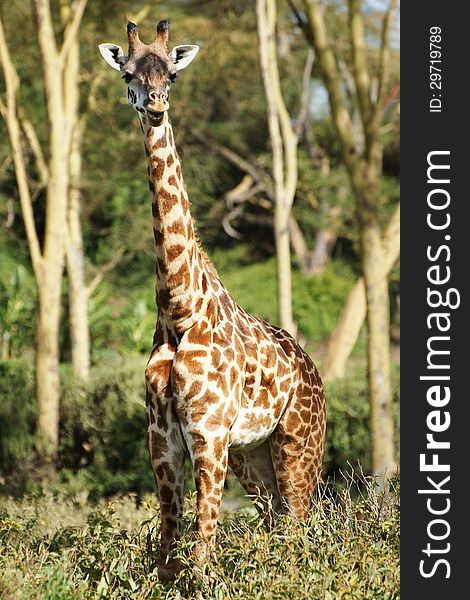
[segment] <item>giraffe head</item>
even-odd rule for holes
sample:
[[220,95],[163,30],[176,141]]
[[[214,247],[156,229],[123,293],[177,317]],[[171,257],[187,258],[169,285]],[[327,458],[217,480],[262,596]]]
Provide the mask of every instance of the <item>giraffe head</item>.
[[171,84],[178,76],[178,72],[188,66],[198,52],[199,47],[195,45],[184,45],[176,46],[168,53],[169,19],[159,21],[157,26],[155,40],[149,45],[145,44],[140,40],[137,26],[130,21],[127,26],[129,48],[127,56],[119,45],[106,43],[99,46],[101,55],[109,65],[120,72],[128,87],[128,102],[142,117],[147,118],[152,126],[157,126],[161,124],[165,113],[169,108],[169,91]]

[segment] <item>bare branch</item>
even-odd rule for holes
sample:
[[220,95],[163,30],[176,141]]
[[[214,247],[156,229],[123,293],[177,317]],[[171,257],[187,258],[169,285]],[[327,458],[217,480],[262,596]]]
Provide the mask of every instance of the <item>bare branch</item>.
[[367,137],[367,127],[371,117],[370,79],[368,70],[364,34],[364,26],[361,11],[361,0],[348,0],[349,11],[348,17],[351,40],[354,75],[355,83],[361,116],[366,135]]
[[73,10],[73,17],[66,29],[63,43],[60,50],[59,61],[59,68],[62,70],[70,48],[77,35],[78,31],[88,0],[78,0],[78,4]]
[[231,223],[232,220],[240,216],[243,212],[243,205],[242,204],[236,206],[227,214],[223,217],[222,224],[224,230],[228,236],[233,238],[239,240],[243,238],[242,234],[233,227]]
[[19,115],[21,122],[21,126],[27,138],[32,151],[35,157],[37,166],[41,180],[41,184],[44,186],[47,182],[48,178],[48,169],[40,143],[33,125],[25,116],[23,111],[20,108]]
[[224,196],[227,206],[232,207],[236,205],[246,201],[252,188],[254,181],[253,176],[246,174],[238,184],[233,188],[225,193]]
[[314,50],[310,47],[309,47],[303,73],[302,82],[302,89],[300,107],[296,122],[295,131],[297,138],[301,135],[308,117],[308,113],[310,98],[310,91],[311,77],[315,56]]
[[218,154],[239,168],[240,170],[249,174],[256,180],[264,179],[266,177],[261,166],[254,161],[246,159],[235,152],[231,149],[209,138],[198,130],[194,128],[190,128],[191,133],[195,138],[206,146],[211,150]]
[[289,219],[289,228],[290,240],[291,246],[297,259],[299,266],[302,271],[306,266],[307,258],[309,251],[308,247],[305,241],[305,238],[295,217],[291,212]]
[[389,38],[391,25],[396,7],[396,0],[391,0],[389,7],[383,18],[381,40],[381,46],[379,60],[378,85],[377,98],[374,108],[372,117],[373,125],[377,127],[380,126],[378,122],[382,113],[382,108],[385,104],[385,95],[388,87],[390,74],[390,57]]
[[6,92],[6,105],[2,102],[1,112],[6,121],[17,182],[19,198],[30,252],[32,265],[37,279],[39,280],[41,276],[42,255],[33,214],[32,201],[28,181],[25,159],[21,143],[21,131],[17,113],[17,91],[20,85],[19,78],[11,58],[4,33],[3,23],[0,18],[0,63],[2,67]]
[[114,256],[110,261],[106,263],[101,267],[87,287],[87,293],[88,297],[91,297],[106,275],[108,273],[116,267],[126,254],[127,252],[126,248],[120,247],[116,252]]

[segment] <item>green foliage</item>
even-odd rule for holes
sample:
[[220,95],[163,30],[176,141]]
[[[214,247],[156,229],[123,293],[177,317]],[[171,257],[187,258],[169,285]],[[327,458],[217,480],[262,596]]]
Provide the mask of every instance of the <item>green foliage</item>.
[[[147,427],[144,404],[145,387],[143,373],[146,359],[138,355],[125,361],[110,353],[105,367],[94,367],[89,383],[75,382],[70,367],[62,369],[63,387],[61,397],[59,464],[61,468],[54,488],[71,495],[80,493],[92,499],[133,491],[141,495],[155,488],[147,447],[146,432]],[[33,483],[27,480],[34,465],[36,406],[34,398],[33,373],[27,361],[9,361],[0,364],[0,462],[2,466],[3,490],[16,494],[32,487]],[[327,385],[327,426],[323,475],[335,477],[350,464],[356,467],[359,463],[367,474],[370,470],[369,441],[369,407],[365,368],[360,366],[350,369],[346,378]],[[395,367],[392,372],[393,378],[396,447],[398,453],[399,433],[399,370]],[[230,476],[227,497],[230,501],[242,493],[238,483]],[[192,471],[188,467],[186,479],[188,489],[192,489]]]
[[144,376],[145,360],[140,356],[124,361],[110,355],[106,367],[92,369],[90,382],[75,382],[68,368],[68,377],[64,369],[62,378],[64,382],[61,399],[60,441],[61,480],[68,489],[86,491],[93,498],[109,495],[116,492],[135,491],[140,493],[154,488],[153,476],[149,463],[146,434],[147,427],[144,401],[145,393]]
[[176,584],[164,587],[157,581],[156,558],[160,520],[155,500],[147,498],[137,506],[133,497],[126,496],[92,507],[77,498],[73,500],[48,495],[18,501],[0,500],[0,538],[3,548],[0,558],[0,596],[6,600],[46,597],[52,600],[74,598],[175,598],[180,592],[185,597],[191,596],[195,586],[201,588],[204,597],[209,599],[238,598],[247,599],[265,597],[276,599],[340,598],[389,600],[399,598],[399,521],[398,492],[394,490],[383,498],[375,496],[371,481],[361,481],[363,492],[359,500],[353,501],[353,483],[350,479],[334,501],[321,494],[305,523],[297,523],[287,517],[280,518],[273,531],[267,532],[253,508],[222,514],[215,553],[204,567],[207,573],[206,581],[194,584],[194,564],[189,553],[194,543],[194,497],[187,498],[183,538],[177,551],[183,563],[183,570]]
[[7,256],[0,271],[0,352],[1,358],[6,359],[12,356],[19,356],[22,351],[30,346],[34,328],[34,322],[33,318],[36,305],[35,301],[36,291],[31,275],[22,264],[10,264]]
[[34,373],[30,360],[23,359],[0,361],[0,487],[4,476],[23,465],[31,456],[34,452],[35,439],[34,434],[37,415],[37,408],[34,385]]
[[[293,271],[293,313],[301,334],[307,338],[311,347],[315,347],[329,336],[335,324],[354,279],[353,274],[343,262],[335,261],[330,263],[322,274],[315,276],[307,276],[296,270]],[[260,318],[273,323],[277,323],[277,299],[276,266],[274,257],[264,261],[248,263],[248,254],[243,247],[239,246],[230,251],[215,253],[214,262],[225,285],[236,300],[244,309]]]
[[[355,469],[359,464],[365,473],[369,473],[371,469],[370,455],[369,420],[370,407],[368,399],[367,378],[366,370],[362,367],[349,368],[346,378],[331,382],[326,386],[327,402],[327,425],[324,462],[324,471],[327,476],[336,477],[339,472],[345,470],[350,463]],[[399,412],[400,402],[399,369],[396,364],[392,370],[392,379],[395,446],[398,461],[399,445]]]

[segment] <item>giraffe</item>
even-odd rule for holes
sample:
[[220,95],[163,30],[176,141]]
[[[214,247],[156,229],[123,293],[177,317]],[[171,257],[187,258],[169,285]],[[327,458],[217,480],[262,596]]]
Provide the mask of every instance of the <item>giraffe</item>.
[[271,524],[279,514],[290,513],[301,520],[307,515],[315,488],[320,478],[325,428],[325,394],[319,373],[310,358],[289,333],[247,313],[234,300],[221,282],[214,267],[200,246],[190,211],[190,205],[168,113],[170,86],[195,57],[199,48],[193,45],[178,46],[168,52],[169,19],[158,22],[154,41],[149,46],[140,40],[137,25],[127,24],[129,48],[128,55],[116,44],[100,44],[100,52],[109,65],[120,72],[126,83],[129,103],[138,113],[147,153],[156,258],[156,299],[158,314],[151,353],[145,372],[149,451],[161,507],[161,539],[158,559],[160,580],[166,583],[174,579],[181,565],[170,554],[181,534],[185,458],[189,454],[195,475],[197,516],[196,525],[200,546],[213,549],[219,512],[228,464],[233,470],[248,494],[261,495],[262,510],[271,510],[266,519]]

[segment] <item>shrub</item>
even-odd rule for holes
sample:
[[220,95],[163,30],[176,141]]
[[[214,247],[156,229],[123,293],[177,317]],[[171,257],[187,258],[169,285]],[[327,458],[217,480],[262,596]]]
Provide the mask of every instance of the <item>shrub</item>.
[[[145,498],[138,506],[131,497],[118,498],[93,506],[48,494],[36,499],[24,499],[18,502],[0,500],[0,541],[4,549],[0,556],[0,596],[6,599],[49,598],[53,600],[73,598],[160,598],[193,597],[194,587],[200,587],[204,598],[264,598],[283,599],[341,598],[393,600],[399,597],[399,510],[397,489],[383,497],[377,497],[369,480],[356,481],[351,478],[344,483],[335,502],[323,495],[318,498],[308,518],[302,524],[282,516],[272,531],[267,531],[254,508],[221,514],[215,551],[203,566],[208,576],[204,582],[194,585],[194,565],[189,552],[194,542],[194,498],[187,498],[182,540],[177,550],[184,568],[175,585],[163,586],[157,581],[156,562],[160,524],[159,511],[153,498]],[[356,503],[351,496],[351,487],[360,487],[365,491]]]
[[[365,473],[369,473],[371,469],[370,454],[370,430],[369,419],[370,407],[369,403],[366,370],[361,367],[354,370],[350,369],[347,377],[332,382],[326,386],[327,400],[327,425],[324,464],[324,473],[328,476],[334,476],[341,470],[347,469],[348,464],[355,465],[360,464]],[[392,370],[393,407],[395,429],[395,446],[397,454],[399,453],[399,369],[396,364]]]
[[31,361],[24,359],[16,359],[8,361],[0,361],[0,475],[5,476],[19,467],[21,463],[30,457],[34,450],[34,435],[37,412],[34,384],[34,372],[31,365]]
[[[139,355],[124,359],[109,355],[105,366],[93,367],[89,383],[80,383],[74,379],[70,365],[61,369],[62,388],[60,422],[59,489],[67,489],[71,494],[82,492],[94,498],[132,491],[142,494],[155,488],[147,447],[146,434],[147,427],[144,404],[144,373],[145,359]],[[34,435],[37,410],[34,393],[33,375],[29,362],[16,360],[0,364],[0,390],[3,400],[0,404],[0,474],[6,479],[4,487],[12,493],[19,493],[32,484],[35,439]],[[324,462],[324,474],[328,477],[337,475],[339,471],[360,463],[366,473],[370,472],[369,406],[365,368],[357,368],[348,372],[348,377],[327,385],[327,427]],[[396,441],[398,450],[398,367],[393,372],[394,403],[396,430]],[[240,494],[240,488],[232,476],[229,481],[230,493]],[[192,485],[192,470],[188,468],[186,479],[190,490]]]
[[94,367],[89,383],[78,383],[71,377],[62,376],[64,382],[61,400],[60,459],[63,469],[62,478],[75,488],[86,487],[93,497],[128,491],[143,492],[154,488],[153,476],[150,468],[146,437],[147,426],[144,399],[145,390],[144,377],[145,360],[140,355],[127,360],[117,359],[102,367]]

